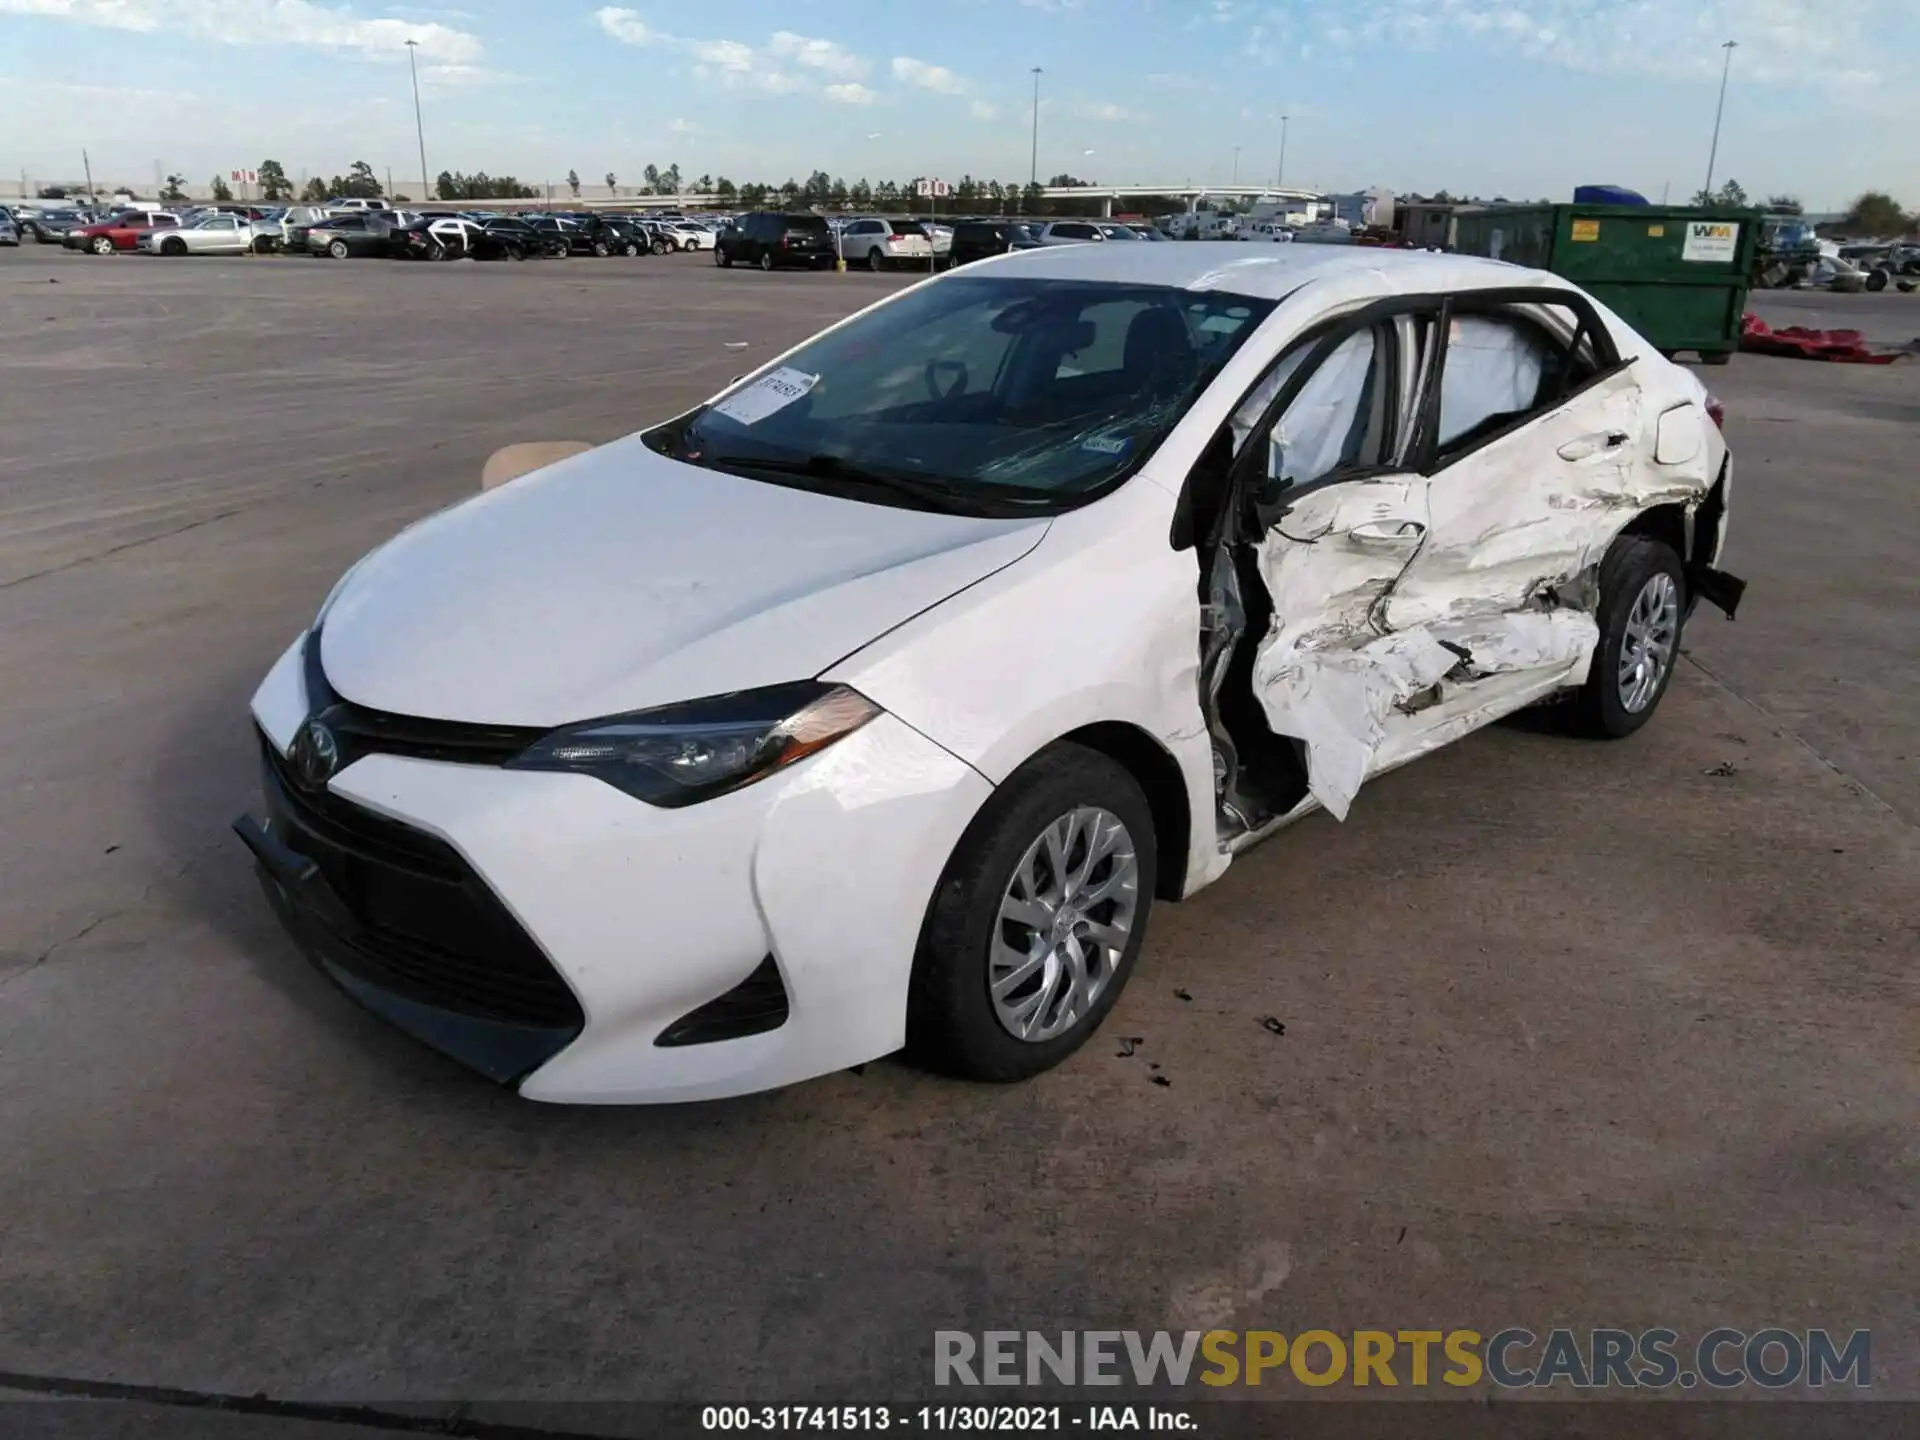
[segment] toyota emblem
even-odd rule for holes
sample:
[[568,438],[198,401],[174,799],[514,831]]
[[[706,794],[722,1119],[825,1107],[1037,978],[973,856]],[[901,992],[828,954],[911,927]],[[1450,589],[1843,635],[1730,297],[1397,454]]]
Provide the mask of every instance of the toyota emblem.
[[303,785],[313,789],[323,787],[339,766],[341,756],[337,739],[329,727],[319,719],[312,719],[305,724],[297,735],[291,749],[290,757],[296,775]]

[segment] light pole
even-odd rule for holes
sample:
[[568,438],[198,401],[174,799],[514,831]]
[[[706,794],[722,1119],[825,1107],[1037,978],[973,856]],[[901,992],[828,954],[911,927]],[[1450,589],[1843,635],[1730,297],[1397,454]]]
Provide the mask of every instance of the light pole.
[[1234,146],[1234,158],[1232,174],[1232,183],[1237,186],[1241,152],[1242,147]]
[[1722,82],[1720,89],[1706,178],[1705,193],[1711,198],[1712,185],[1731,62],[1738,42],[1729,40],[1722,45],[1725,55]]
[[1032,125],[1032,148],[1030,170],[1030,185],[1037,184],[1037,143],[1040,96],[1040,77],[1044,71],[1039,67],[1033,67],[1032,72],[1034,79]]
[[1275,188],[1284,188],[1284,177],[1288,136],[1289,116],[1282,114],[1282,138],[1281,142],[1278,174]]
[[409,51],[410,73],[412,77],[413,96],[416,115],[416,131],[422,175],[422,202],[432,198],[431,183],[428,175],[424,147],[424,137],[415,56],[418,42],[410,37],[405,43]]

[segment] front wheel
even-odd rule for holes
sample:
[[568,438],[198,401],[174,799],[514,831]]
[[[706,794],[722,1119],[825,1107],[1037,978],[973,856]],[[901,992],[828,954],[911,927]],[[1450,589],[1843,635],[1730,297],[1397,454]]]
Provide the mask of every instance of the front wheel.
[[729,252],[722,246],[715,249],[715,263],[718,268],[730,268],[732,262]]
[[1032,759],[994,792],[961,839],[929,907],[911,980],[907,1035],[910,1053],[936,1068],[969,1078],[1001,1082],[1028,1078],[1060,1063],[1086,1042],[1116,1002],[1142,948],[1156,880],[1157,850],[1150,806],[1132,774],[1103,754],[1064,743]]
[[882,273],[885,268],[885,262],[881,250],[877,249],[871,249],[867,258],[867,267],[870,272],[877,274]]
[[1598,639],[1586,684],[1576,694],[1573,713],[1578,730],[1595,738],[1618,739],[1633,734],[1650,719],[1667,690],[1679,658],[1686,611],[1684,570],[1679,556],[1669,546],[1647,535],[1627,534],[1614,541],[1599,569]]
[[274,243],[271,237],[263,235],[255,238],[251,246],[255,254],[271,254],[274,248]]
[[763,252],[760,258],[759,265],[763,272],[770,273],[776,268],[774,260],[771,252]]
[[651,247],[651,253],[655,256],[663,256],[669,253],[672,247],[666,240],[655,240]]
[[111,255],[115,249],[114,243],[110,237],[104,235],[95,237],[90,243],[93,253],[97,255]]
[[169,239],[161,244],[161,254],[170,257],[180,257],[187,254],[187,247],[183,241],[176,239]]

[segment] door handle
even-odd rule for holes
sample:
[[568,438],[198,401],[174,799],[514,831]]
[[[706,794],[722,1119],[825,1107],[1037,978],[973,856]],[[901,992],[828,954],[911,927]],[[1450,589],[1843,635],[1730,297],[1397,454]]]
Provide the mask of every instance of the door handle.
[[1631,438],[1628,433],[1615,431],[1602,434],[1584,436],[1560,446],[1557,452],[1561,458],[1570,461],[1584,460],[1597,454],[1617,450],[1627,445]]
[[1347,533],[1350,541],[1363,548],[1382,549],[1407,548],[1418,544],[1425,534],[1425,526],[1416,521],[1404,519],[1388,519],[1377,521],[1369,521],[1353,526]]

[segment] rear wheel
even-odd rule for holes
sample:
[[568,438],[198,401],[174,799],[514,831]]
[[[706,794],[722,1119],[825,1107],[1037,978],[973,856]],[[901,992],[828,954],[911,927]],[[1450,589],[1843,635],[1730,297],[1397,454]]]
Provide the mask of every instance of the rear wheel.
[[162,254],[171,257],[179,257],[187,255],[187,248],[184,242],[176,238],[162,241],[160,249]]
[[638,256],[641,252],[640,247],[637,242],[629,241],[623,246],[623,253],[630,258]]
[[724,246],[718,246],[715,251],[715,264],[721,268],[730,268],[732,261],[729,253]]
[[868,269],[874,274],[883,273],[885,266],[885,261],[882,253],[877,247],[870,250],[867,259]]
[[274,243],[271,237],[263,235],[255,238],[251,248],[255,254],[270,254],[274,248]]
[[1063,743],[1032,759],[993,793],[958,845],[929,907],[910,983],[908,1049],[925,1064],[970,1078],[1004,1082],[1027,1078],[1060,1063],[1088,1039],[1114,1005],[1142,949],[1155,884],[1157,853],[1150,806],[1135,779],[1114,760],[1078,746]]
[[1633,734],[1650,719],[1667,690],[1679,658],[1686,609],[1684,572],[1680,558],[1669,546],[1646,535],[1628,534],[1616,540],[1600,566],[1599,637],[1586,683],[1576,695],[1573,717],[1580,732],[1599,738],[1618,739]]
[[770,273],[776,268],[772,252],[764,250],[759,260],[759,265],[763,272]]
[[592,252],[596,258],[607,258],[610,254],[610,248],[605,241],[595,241],[592,246]]

